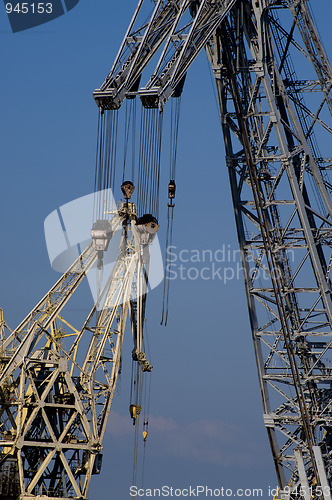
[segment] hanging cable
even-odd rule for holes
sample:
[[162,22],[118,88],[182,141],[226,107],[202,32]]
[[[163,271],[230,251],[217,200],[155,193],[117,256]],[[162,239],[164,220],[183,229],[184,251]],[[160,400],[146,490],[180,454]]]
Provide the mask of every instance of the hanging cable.
[[[141,487],[144,491],[144,476],[145,472],[146,450],[146,446],[148,434],[149,416],[150,408],[150,404],[151,388],[152,372],[147,376],[149,377],[147,385],[145,382],[144,400],[144,404],[143,427],[143,433],[142,431],[143,439],[143,448],[142,471],[142,478]],[[147,343],[148,353],[149,359],[151,359],[150,351]]]
[[131,398],[130,399],[131,403],[129,408],[130,410],[130,414],[133,420],[133,425],[135,426],[134,437],[134,443],[133,466],[133,474],[132,485],[136,486],[137,480],[137,467],[138,457],[139,435],[139,417],[141,412],[142,386],[142,370],[137,361],[133,361],[132,368]]
[[136,152],[136,99],[132,101],[133,114],[132,125],[132,166],[131,164],[132,170],[132,175],[131,173],[132,182],[135,183],[135,172]]
[[170,153],[170,179],[175,179],[177,158],[178,142],[178,137],[179,125],[181,102],[181,97],[179,97],[171,100],[171,130]]
[[112,234],[112,230],[109,219],[116,207],[113,204],[113,196],[115,180],[116,156],[118,121],[118,113],[115,111],[108,111],[99,114],[98,127],[94,191],[93,214],[93,222],[91,232],[93,244],[98,256],[97,265],[97,290],[99,290],[102,276],[98,276],[98,271],[102,271],[104,253],[107,249]]
[[[143,449],[142,472],[142,483],[144,480],[144,476],[146,449],[146,443],[148,432],[148,426],[150,406],[151,384],[151,372],[144,370],[137,359],[133,355],[132,366],[132,371],[130,395],[130,413],[135,427],[134,434],[133,472],[133,485],[137,485],[138,475],[138,464],[140,440],[140,429],[139,420],[141,415],[143,419]],[[147,351],[150,358],[150,350],[148,341],[147,328],[146,330],[146,334],[143,340],[143,349]]]
[[167,222],[166,246],[165,257],[164,282],[162,315],[161,324],[167,326],[169,303],[170,280],[171,264],[172,260],[171,259],[172,239],[173,235],[173,215],[174,205],[168,205]]
[[136,139],[135,135],[136,131],[136,99],[126,100],[125,123],[124,146],[123,170],[122,181],[123,182],[128,178],[127,169],[127,165],[128,151],[131,146],[131,153],[132,151],[131,160],[131,181],[134,182],[135,166],[135,145]]
[[110,110],[99,115],[98,124],[97,146],[94,191],[94,214],[93,212],[94,221],[99,220],[107,220],[107,211],[114,209],[110,204],[114,190],[115,180],[115,173],[117,149],[118,117],[117,111]]
[[143,449],[142,468],[142,475],[141,486],[144,491],[144,480],[145,472],[146,452],[146,447],[148,432],[148,420],[144,420],[143,425]]
[[171,127],[170,150],[170,181],[168,187],[168,195],[167,226],[166,239],[165,260],[164,277],[163,300],[161,324],[167,325],[169,304],[170,276],[172,259],[171,258],[173,232],[174,202],[176,186],[175,182],[177,157],[178,139],[179,124],[181,101],[181,97],[179,97],[171,100]]
[[138,208],[140,215],[149,213],[158,219],[159,213],[159,193],[160,171],[162,136],[163,114],[156,109],[148,109],[142,108],[141,117],[141,126],[139,152],[138,190]]
[[130,110],[129,113],[129,118],[128,115],[128,108],[129,106],[128,101],[126,98],[125,105],[125,122],[124,143],[123,164],[123,170],[122,181],[123,183],[125,179],[126,169],[126,163],[128,147],[129,125],[130,127]]

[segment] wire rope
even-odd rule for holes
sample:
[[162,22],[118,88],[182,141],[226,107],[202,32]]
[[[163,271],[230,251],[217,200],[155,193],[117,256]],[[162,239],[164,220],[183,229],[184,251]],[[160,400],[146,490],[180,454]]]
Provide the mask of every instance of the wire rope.
[[140,139],[138,161],[139,159],[138,174],[138,192],[137,199],[139,214],[141,215],[149,213],[158,218],[159,214],[159,197],[160,175],[161,154],[162,142],[162,134],[163,114],[156,109],[147,109],[143,108],[141,114]]
[[99,115],[98,122],[97,141],[96,160],[94,188],[93,217],[94,221],[107,218],[107,213],[115,208],[110,206],[114,191],[117,154],[118,118],[117,111],[110,110]]
[[[176,165],[177,163],[178,138],[180,115],[181,101],[181,97],[173,99],[171,105],[171,126],[170,149],[170,164],[169,173],[170,177],[169,194],[170,203],[168,203],[167,216],[166,246],[165,251],[164,283],[163,292],[163,299],[161,324],[167,325],[168,318],[169,302],[170,281],[171,263],[171,255],[173,235],[173,230],[174,208],[173,199],[175,192]],[[173,185],[174,193],[170,192],[171,183]]]

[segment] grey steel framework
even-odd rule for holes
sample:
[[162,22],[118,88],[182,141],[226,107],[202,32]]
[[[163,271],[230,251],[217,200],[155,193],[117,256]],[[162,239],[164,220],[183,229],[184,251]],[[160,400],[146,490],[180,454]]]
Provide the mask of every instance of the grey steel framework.
[[80,331],[64,318],[65,306],[97,260],[97,253],[92,242],[87,248],[26,318],[5,340],[2,335],[0,350],[1,446],[0,467],[0,498],[42,498],[87,498],[91,475],[100,473],[102,454],[102,442],[118,376],[123,339],[127,317],[130,316],[134,342],[134,357],[142,371],[152,371],[142,349],[143,326],[149,255],[148,245],[141,243],[142,225],[139,229],[136,225],[137,218],[135,205],[127,201],[120,206],[111,220],[111,229],[113,234],[119,229],[122,233],[118,257],[114,264],[112,272],[99,296],[100,311],[95,304]]
[[[114,65],[103,86],[93,94],[100,109],[117,109],[125,97],[131,98],[137,93],[145,107],[157,107],[161,110],[169,97],[181,94],[186,72],[200,50],[205,47],[215,77],[226,153],[226,157],[242,259],[247,299],[263,404],[264,419],[280,486],[279,498],[331,498],[330,488],[332,469],[332,374],[331,359],[332,337],[331,266],[331,187],[327,176],[332,161],[326,149],[331,145],[332,70],[312,18],[309,1],[301,0],[216,0],[156,2],[154,10],[145,28],[136,28],[135,23],[143,1],[139,4]],[[152,38],[161,29],[165,40],[160,58],[147,84],[138,88],[143,69],[159,47],[160,38]],[[317,143],[319,137],[325,149],[321,154]],[[200,98],[205,93],[199,88]]]

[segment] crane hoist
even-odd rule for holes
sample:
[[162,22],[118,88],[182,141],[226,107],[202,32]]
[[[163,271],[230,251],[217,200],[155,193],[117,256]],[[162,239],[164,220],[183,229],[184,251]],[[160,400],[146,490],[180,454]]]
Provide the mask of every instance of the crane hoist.
[[[303,0],[192,0],[140,0],[111,69],[103,84],[92,94],[103,115],[117,114],[124,100],[138,99],[147,113],[162,112],[169,98],[179,99],[184,89],[187,72],[198,55],[204,48],[215,80],[226,159],[220,165],[228,174],[243,268],[244,282],[262,400],[264,419],[279,485],[278,500],[331,499],[332,453],[332,371],[331,364],[332,330],[331,241],[332,221],[331,186],[328,176],[332,161],[328,147],[331,141],[332,88],[332,69],[311,14],[317,3]],[[80,376],[75,379],[70,370],[76,366],[75,350],[83,334],[79,332],[71,350],[64,352],[55,322],[63,304],[82,280],[84,267],[92,266],[97,257],[91,245],[3,345],[1,386],[4,404],[1,416],[7,439],[1,439],[3,463],[17,468],[22,497],[38,495],[37,486],[45,484],[58,487],[57,497],[71,498],[69,483],[85,499],[91,474],[98,468],[98,452],[113,393],[107,384],[94,384],[91,377],[97,367],[102,366],[102,342],[122,338],[124,313],[109,307],[110,315],[94,329],[89,329],[90,315],[84,328],[92,333],[92,344]],[[110,289],[128,290],[134,265],[127,261]],[[52,400],[56,384],[63,389],[56,395],[62,400],[59,412],[66,416],[63,430],[52,416]],[[94,402],[100,396],[106,401],[101,414],[94,413],[91,426],[84,419],[87,412],[93,414]],[[105,327],[109,318],[118,319],[113,331]],[[78,442],[74,444],[73,422],[77,422]],[[82,450],[80,466],[76,467],[77,450]],[[153,213],[146,223],[157,226]],[[146,67],[150,76],[141,84]],[[160,55],[152,71],[153,56]],[[110,380],[115,385],[116,375],[113,371]],[[45,347],[37,347],[44,337]],[[98,363],[91,360],[99,352]],[[23,463],[30,464],[26,473]]]

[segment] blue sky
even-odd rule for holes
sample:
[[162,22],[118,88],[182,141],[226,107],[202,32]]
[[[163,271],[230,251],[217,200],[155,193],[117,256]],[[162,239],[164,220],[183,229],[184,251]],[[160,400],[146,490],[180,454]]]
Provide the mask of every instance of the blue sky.
[[[94,163],[98,112],[91,92],[100,85],[112,64],[136,4],[133,0],[122,2],[80,0],[78,6],[62,17],[40,27],[16,34],[12,34],[2,3],[0,7],[1,67],[1,173],[0,194],[2,235],[0,305],[10,326],[15,327],[60,276],[50,267],[44,238],[43,223],[48,214],[63,204],[93,191]],[[263,421],[259,390],[242,278],[224,284],[217,277],[213,280],[176,279],[171,284],[170,308],[168,328],[160,326],[162,295],[162,285],[149,294],[148,303],[147,326],[153,364],[150,426],[146,448],[145,487],[159,487],[164,484],[181,488],[202,483],[214,488],[267,488],[277,484]],[[237,250],[236,232],[224,155],[222,135],[207,63],[203,53],[195,62],[188,75],[182,100],[178,153],[174,240],[177,254],[182,249],[215,250],[224,247]],[[102,498],[128,500],[132,474],[133,430],[128,412],[131,345],[129,335],[124,350],[127,356],[105,439],[104,463],[101,475],[93,477],[90,495],[91,500]],[[330,31],[331,7],[330,0],[312,3],[326,50],[332,54]],[[166,196],[161,201],[160,238],[163,243],[166,226]],[[92,304],[87,288],[75,305],[81,311]],[[168,162],[162,159],[162,190],[166,195],[168,179]]]

